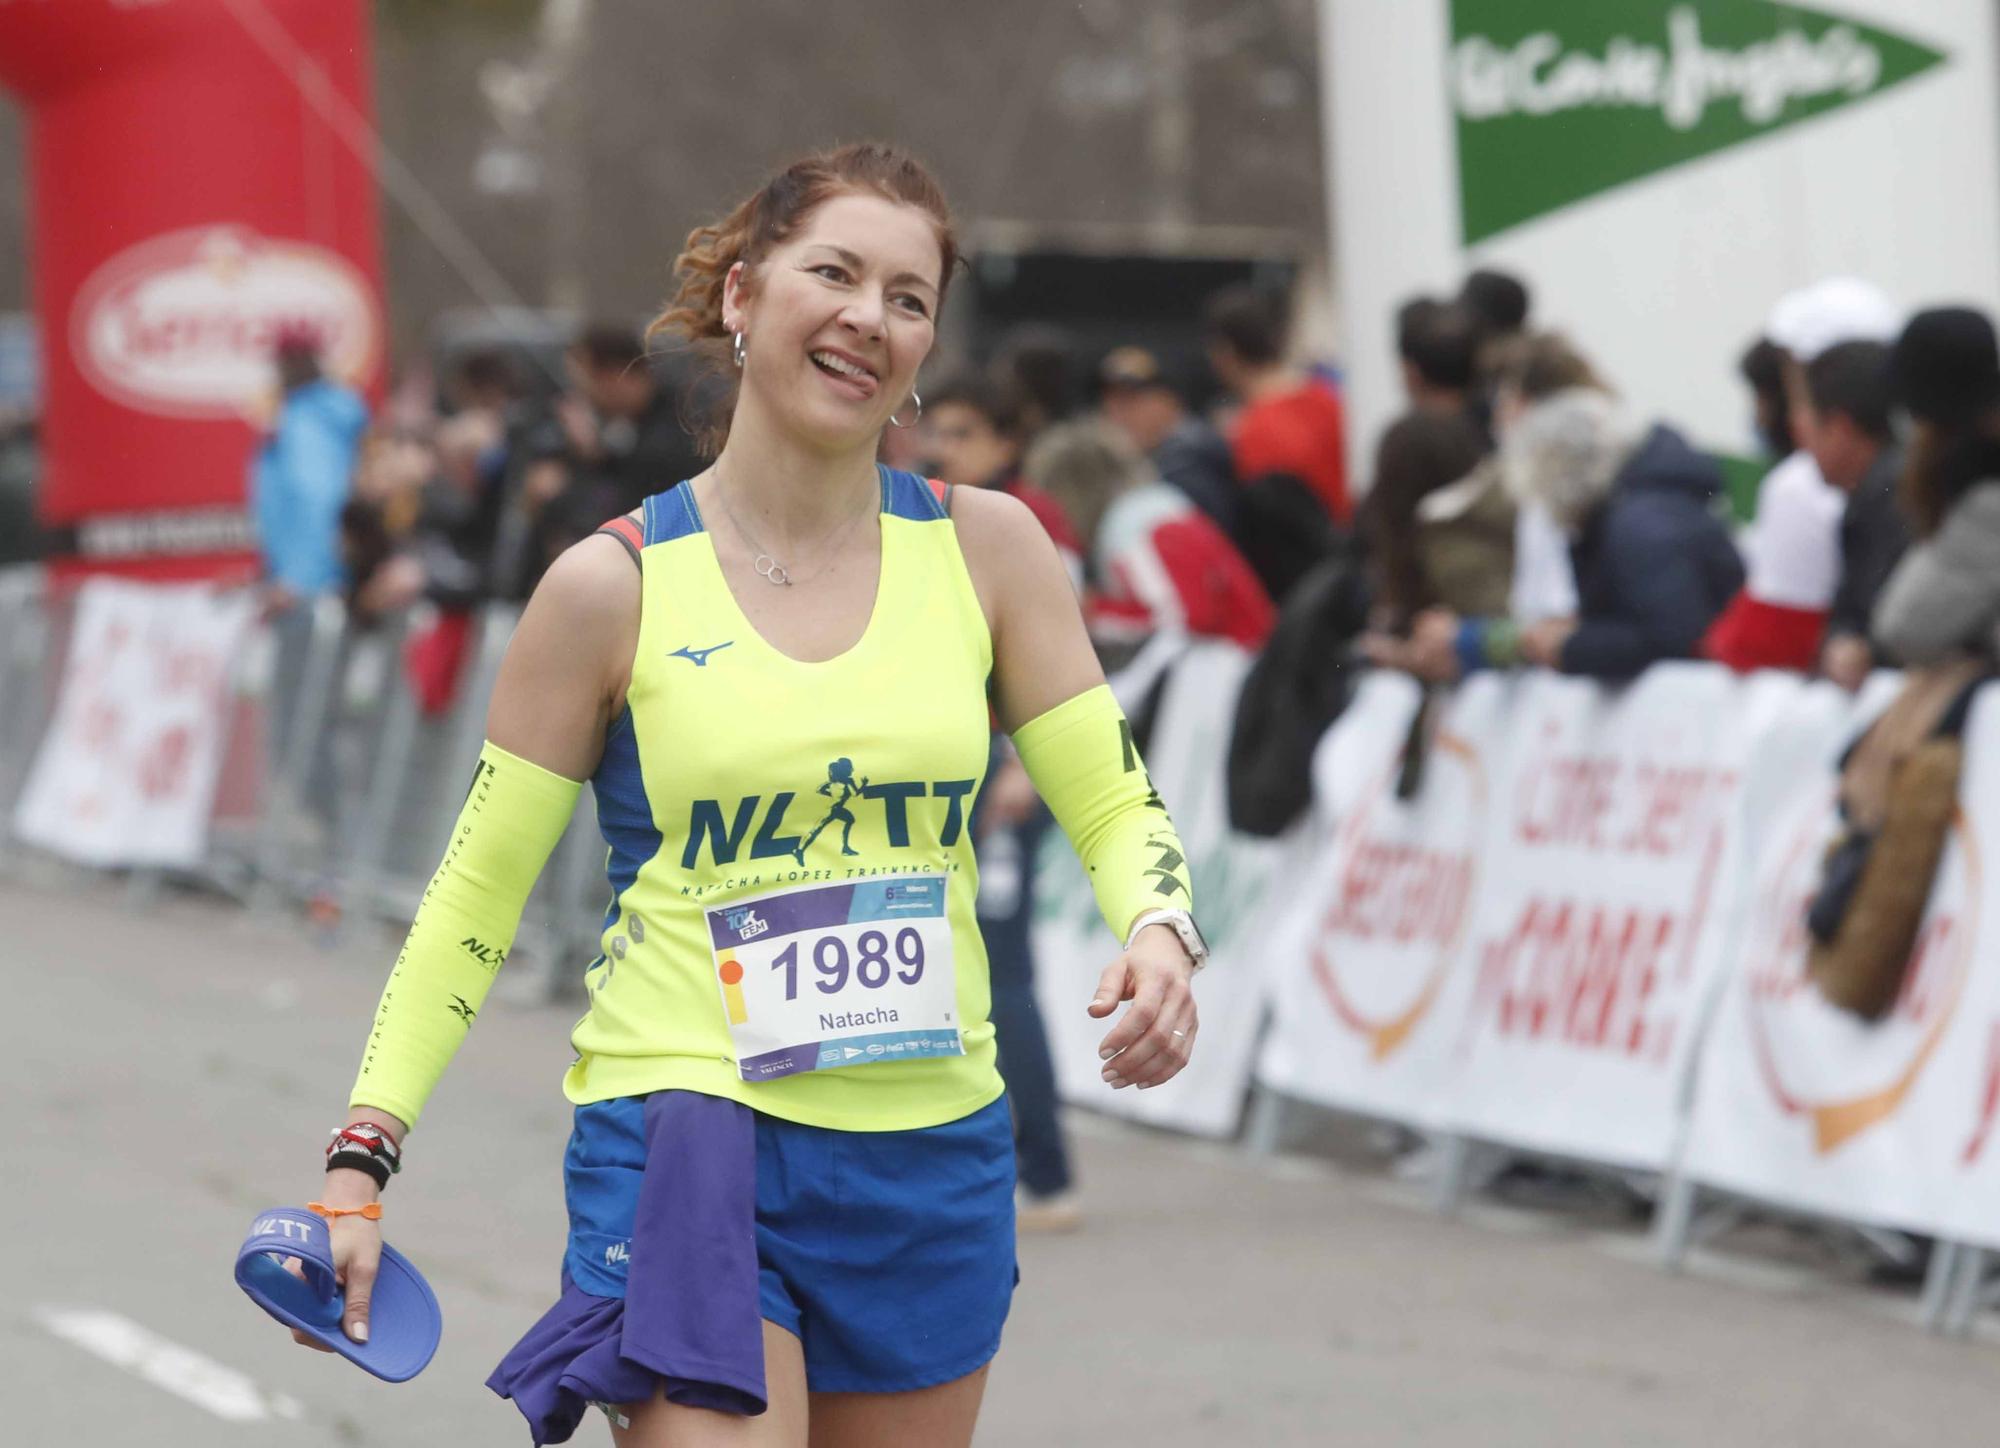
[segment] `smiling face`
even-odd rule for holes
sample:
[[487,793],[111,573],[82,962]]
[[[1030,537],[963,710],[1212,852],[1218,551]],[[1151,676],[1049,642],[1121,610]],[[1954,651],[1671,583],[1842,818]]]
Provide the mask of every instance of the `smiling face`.
[[795,233],[748,272],[741,263],[731,270],[724,289],[724,326],[744,336],[746,353],[737,422],[751,418],[780,428],[821,452],[873,447],[889,416],[908,401],[920,366],[932,346],[941,284],[942,256],[936,231],[925,212],[869,193],[843,193],[821,204]]

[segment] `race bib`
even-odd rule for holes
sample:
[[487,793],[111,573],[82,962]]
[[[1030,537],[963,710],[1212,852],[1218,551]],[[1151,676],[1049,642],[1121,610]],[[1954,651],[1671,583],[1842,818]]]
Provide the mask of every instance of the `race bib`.
[[965,1053],[956,1019],[956,982],[944,876],[918,875],[883,881],[788,890],[707,909],[716,976],[742,1079],[760,1081],[806,1071]]

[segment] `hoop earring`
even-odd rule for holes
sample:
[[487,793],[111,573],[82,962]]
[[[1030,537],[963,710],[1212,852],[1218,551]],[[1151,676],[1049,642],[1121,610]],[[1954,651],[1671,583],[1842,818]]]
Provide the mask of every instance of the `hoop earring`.
[[888,419],[890,425],[900,428],[907,428],[913,426],[921,420],[923,406],[921,398],[917,391],[913,387],[912,398],[917,407],[916,417],[907,423],[898,420],[897,416],[893,412]]
[[739,329],[733,334],[732,353],[735,366],[739,371],[745,366],[746,350],[745,334]]

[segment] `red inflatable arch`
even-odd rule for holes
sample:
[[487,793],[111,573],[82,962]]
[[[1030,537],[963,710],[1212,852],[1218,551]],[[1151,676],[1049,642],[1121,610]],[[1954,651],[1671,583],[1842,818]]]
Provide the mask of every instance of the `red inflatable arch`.
[[372,168],[347,140],[373,133],[368,7],[364,0],[0,0],[0,81],[25,107],[31,193],[29,263],[44,365],[42,516],[77,539],[76,565],[168,577],[240,575],[253,565],[243,480],[257,420],[272,399],[271,334],[278,326],[309,327],[321,334],[331,369],[376,392],[384,364],[377,192]]

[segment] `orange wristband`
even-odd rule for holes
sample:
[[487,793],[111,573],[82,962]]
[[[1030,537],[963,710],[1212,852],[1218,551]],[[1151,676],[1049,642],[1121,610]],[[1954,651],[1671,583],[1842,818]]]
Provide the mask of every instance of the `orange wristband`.
[[340,1208],[330,1207],[318,1202],[308,1202],[305,1209],[330,1220],[348,1216],[360,1216],[369,1221],[380,1221],[382,1214],[381,1202],[369,1203],[359,1208]]

